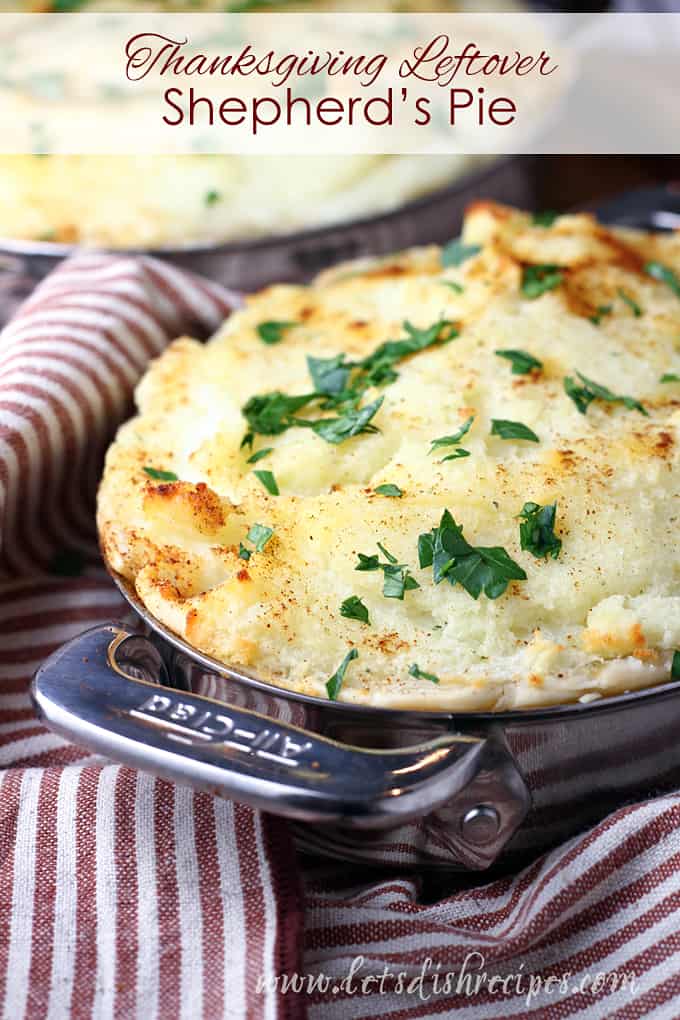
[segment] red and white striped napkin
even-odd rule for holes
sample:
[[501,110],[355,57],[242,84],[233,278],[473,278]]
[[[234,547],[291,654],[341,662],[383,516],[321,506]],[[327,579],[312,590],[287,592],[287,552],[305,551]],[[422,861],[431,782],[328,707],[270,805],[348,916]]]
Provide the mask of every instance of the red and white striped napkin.
[[90,255],[66,262],[39,286],[0,336],[0,1017],[4,1020],[221,1020],[225,1018],[410,1018],[454,1015],[464,1020],[527,1017],[554,1020],[570,1017],[672,1020],[680,1016],[680,794],[623,809],[518,874],[483,885],[462,877],[439,881],[435,900],[431,881],[395,874],[367,878],[365,869],[296,860],[288,827],[278,819],[164,782],[93,756],[47,732],[33,716],[27,692],[31,673],[51,650],[83,629],[124,614],[125,607],[98,563],[92,514],[93,496],[104,447],[130,406],[132,387],[150,359],[178,332],[209,333],[238,301],[234,294],[153,260]]

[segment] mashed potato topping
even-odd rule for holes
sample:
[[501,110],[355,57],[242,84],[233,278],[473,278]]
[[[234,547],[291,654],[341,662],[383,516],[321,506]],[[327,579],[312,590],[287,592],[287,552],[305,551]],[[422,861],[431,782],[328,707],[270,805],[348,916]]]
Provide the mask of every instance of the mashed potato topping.
[[496,710],[568,702],[669,681],[674,650],[680,648],[680,454],[680,237],[607,230],[588,216],[534,217],[486,202],[470,209],[459,242],[340,266],[306,286],[273,286],[251,297],[207,345],[180,338],[153,364],[137,390],[138,416],[122,427],[108,455],[97,515],[107,564],[130,581],[147,607],[161,622],[210,655],[282,687],[349,702],[420,709]]

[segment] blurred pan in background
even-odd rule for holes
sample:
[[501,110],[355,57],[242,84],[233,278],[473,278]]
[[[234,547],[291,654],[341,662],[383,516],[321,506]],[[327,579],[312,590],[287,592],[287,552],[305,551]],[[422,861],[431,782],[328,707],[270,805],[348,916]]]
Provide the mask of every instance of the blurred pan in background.
[[[482,197],[522,207],[534,205],[535,186],[532,159],[514,158],[496,161],[462,178],[458,182],[390,212],[296,233],[214,245],[208,244],[125,250],[155,255],[219,281],[232,288],[246,291],[253,290],[273,281],[301,281],[338,262],[368,254],[379,255],[416,245],[446,241],[457,234],[466,205]],[[36,281],[52,269],[58,261],[77,250],[77,245],[47,241],[0,238],[0,256],[14,258],[16,270]]]

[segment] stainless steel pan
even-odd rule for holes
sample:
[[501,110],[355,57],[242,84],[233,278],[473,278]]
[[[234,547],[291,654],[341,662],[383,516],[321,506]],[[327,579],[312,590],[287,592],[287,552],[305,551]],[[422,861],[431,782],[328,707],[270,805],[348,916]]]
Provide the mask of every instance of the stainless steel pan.
[[[680,684],[673,683],[601,701],[538,710],[492,713],[409,712],[344,704],[292,693],[225,666],[195,650],[155,620],[120,578],[114,578],[134,611],[138,626],[104,625],[73,640],[49,658],[34,677],[33,695],[37,710],[50,728],[83,746],[118,760],[291,819],[302,847],[346,859],[404,866],[483,869],[498,861],[508,865],[564,839],[625,802],[680,786]],[[678,194],[663,188],[655,198],[644,192],[645,209],[680,209]],[[615,218],[633,218],[640,195],[618,202]],[[636,221],[651,222],[647,210]]]
[[294,820],[299,841],[306,848],[348,859],[413,866],[485,869],[498,859],[543,849],[588,824],[626,800],[680,785],[680,686],[676,683],[592,703],[504,713],[411,712],[349,705],[296,694],[223,665],[192,648],[154,619],[120,579],[115,580],[140,620],[140,630],[115,624],[100,626],[69,642],[46,661],[34,677],[33,696],[38,712],[50,728],[85,747],[131,765]]

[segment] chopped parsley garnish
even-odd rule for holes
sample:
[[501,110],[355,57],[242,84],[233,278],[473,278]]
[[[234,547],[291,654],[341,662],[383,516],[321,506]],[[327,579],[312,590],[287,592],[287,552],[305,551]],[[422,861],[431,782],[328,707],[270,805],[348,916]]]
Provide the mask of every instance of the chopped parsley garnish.
[[412,676],[418,679],[424,679],[436,684],[440,682],[438,676],[420,669],[416,663],[414,663],[408,668],[408,673]]
[[259,524],[254,524],[249,530],[246,536],[246,540],[251,542],[255,547],[255,551],[259,553],[262,552],[274,533],[273,529]]
[[396,557],[391,554],[380,542],[377,542],[378,547],[390,564],[397,564],[398,561]]
[[505,420],[491,419],[491,426],[490,435],[496,435],[505,440],[510,439],[524,440],[538,443],[540,441],[538,436],[527,426],[522,423]]
[[680,680],[680,651],[675,650],[673,655],[671,667],[671,680]]
[[569,376],[564,378],[564,389],[566,393],[573,401],[577,409],[581,414],[585,414],[590,404],[595,396],[586,386],[578,386],[572,377]]
[[636,301],[621,288],[619,288],[618,293],[620,297],[628,306],[632,311],[635,317],[642,317],[642,309]]
[[439,463],[443,463],[449,461],[457,459],[461,459],[470,456],[470,452],[462,447],[456,447],[456,449],[445,457],[440,460]]
[[279,488],[273,473],[268,470],[257,470],[253,472],[265,488],[271,495],[276,496],[280,494]]
[[262,322],[257,325],[256,331],[262,342],[268,345],[273,345],[282,341],[284,332],[298,324],[297,322],[272,320]]
[[543,366],[542,362],[529,353],[519,349],[500,349],[495,351],[496,355],[511,362],[512,368],[512,374],[520,375],[529,374],[534,371],[538,371],[542,370]]
[[355,568],[358,571],[374,571],[380,569],[379,558],[377,554],[371,555],[367,555],[360,553],[358,555],[359,561]]
[[326,441],[332,444],[337,445],[352,437],[361,433],[375,433],[379,430],[369,423],[380,408],[384,400],[382,396],[371,403],[366,405],[362,408],[349,410],[335,418],[324,418],[314,421],[296,421],[296,424],[311,428],[314,432]]
[[532,217],[532,223],[537,226],[548,227],[552,226],[559,214],[557,212],[550,210],[535,212]]
[[572,377],[564,377],[564,390],[572,400],[580,413],[585,414],[591,402],[596,399],[612,403],[619,403],[631,410],[637,410],[645,416],[649,416],[647,411],[640,402],[629,396],[620,396],[615,394],[606,387],[587,378],[582,373],[576,372],[583,385],[579,386]]
[[589,320],[595,325],[599,325],[603,317],[604,317],[612,313],[612,305],[599,305],[595,314],[589,316]]
[[323,407],[331,407],[348,402],[356,403],[366,389],[394,382],[399,376],[393,367],[402,359],[435,344],[448,342],[459,335],[454,323],[448,320],[440,320],[425,328],[414,327],[408,320],[402,324],[407,337],[397,340],[389,340],[381,344],[370,354],[359,362],[345,362],[345,355],[341,354],[329,359],[308,358],[309,371],[318,395],[333,398],[325,401]]
[[676,296],[680,297],[680,279],[674,271],[670,268],[661,263],[654,261],[649,261],[644,266],[644,271],[653,278],[667,285],[674,292]]
[[441,463],[450,460],[470,456],[469,452],[458,445],[463,437],[467,434],[474,420],[474,416],[470,416],[457,432],[451,435],[440,437],[431,441],[430,453],[443,447],[454,446],[458,447],[455,451],[442,459]]
[[346,618],[358,620],[365,623],[369,623],[369,616],[367,608],[359,597],[355,596],[350,596],[342,602],[340,609],[341,615]]
[[444,268],[459,266],[470,258],[478,254],[481,250],[481,246],[476,244],[464,244],[459,237],[448,243],[442,248],[441,255],[441,263]]
[[268,455],[272,452],[273,448],[268,447],[260,450],[252,454],[247,460],[247,464],[254,464]]
[[394,370],[394,364],[411,354],[416,353],[436,344],[449,342],[459,336],[456,324],[446,319],[440,320],[425,328],[414,327],[409,321],[404,321],[403,328],[407,337],[396,341],[387,341],[379,346],[369,356],[358,363],[358,379],[352,381],[352,387],[364,389],[370,386],[378,386],[393,382],[399,377]]
[[[249,426],[240,446],[252,445],[255,434],[277,435],[293,427],[309,428],[329,443],[338,444],[360,433],[374,433],[379,430],[369,423],[382,404],[382,397],[363,407],[358,406],[366,389],[391,383],[399,377],[393,366],[403,358],[433,345],[448,342],[458,335],[455,324],[447,320],[441,320],[422,330],[407,322],[402,325],[407,335],[404,339],[384,342],[364,359],[356,363],[346,362],[343,354],[328,359],[308,358],[309,370],[315,390],[303,395],[291,397],[279,391],[251,397],[241,410]],[[297,412],[315,403],[322,411],[336,409],[339,416],[309,420],[297,416]]]
[[496,599],[506,591],[510,580],[526,580],[525,572],[508,554],[502,547],[472,547],[464,537],[462,527],[456,523],[449,511],[445,510],[438,526],[430,532],[421,534],[418,541],[419,564],[422,568],[433,566],[433,583],[438,584],[446,578],[452,585],[459,583],[476,600],[483,590],[489,599]]
[[464,288],[459,282],[445,280],[441,281],[442,285],[446,286],[454,292],[454,293],[461,294],[464,292]]
[[561,539],[555,535],[554,528],[557,504],[542,506],[534,502],[526,502],[518,516],[521,520],[520,527],[520,545],[522,550],[529,551],[537,558],[547,558],[549,554],[554,559],[558,558],[562,545]]
[[241,541],[239,544],[239,558],[243,559],[247,561],[251,558],[252,553]]
[[397,564],[393,565],[382,565],[384,578],[383,585],[383,596],[387,598],[394,598],[402,600],[406,591],[420,588],[420,585],[415,578],[411,575],[409,569],[404,565]]
[[145,466],[143,469],[146,474],[152,479],[160,481],[177,481],[178,477],[174,472],[161,470],[149,466]]
[[537,298],[546,292],[556,288],[563,282],[564,274],[560,267],[554,264],[536,264],[524,266],[521,285],[521,291],[524,296],[532,300]]
[[341,606],[341,616],[347,616],[348,620],[361,620],[362,623],[369,623],[368,614],[366,607],[357,595],[351,595]]
[[241,411],[249,424],[249,431],[244,438],[242,446],[248,442],[252,443],[251,434],[276,435],[285,432],[288,428],[299,424],[299,420],[293,417],[296,412],[316,399],[317,393],[312,393],[299,396],[289,396],[279,391],[274,391],[270,393],[251,397]]
[[358,651],[353,647],[346,655],[337,670],[329,679],[326,684],[327,695],[330,700],[336,700],[340,691],[349,663],[358,658]]
[[209,207],[215,204],[220,201],[222,196],[217,190],[212,189],[205,193],[204,200],[204,204]]
[[375,488],[375,493],[389,497],[403,497],[403,492],[397,485],[390,483],[385,483]]
[[378,547],[388,562],[382,563],[377,555],[368,556],[362,553],[358,553],[359,561],[355,567],[356,571],[383,571],[383,595],[387,598],[396,598],[403,601],[405,591],[417,589],[421,586],[411,574],[408,567],[403,564],[399,564],[397,560],[379,541]]
[[318,393],[335,397],[346,389],[348,380],[353,367],[344,363],[344,353],[334,357],[327,359],[316,358],[311,356],[307,357],[308,368],[315,388]]
[[680,375],[673,373],[665,373],[661,376],[660,381],[662,383],[673,383],[680,382]]

